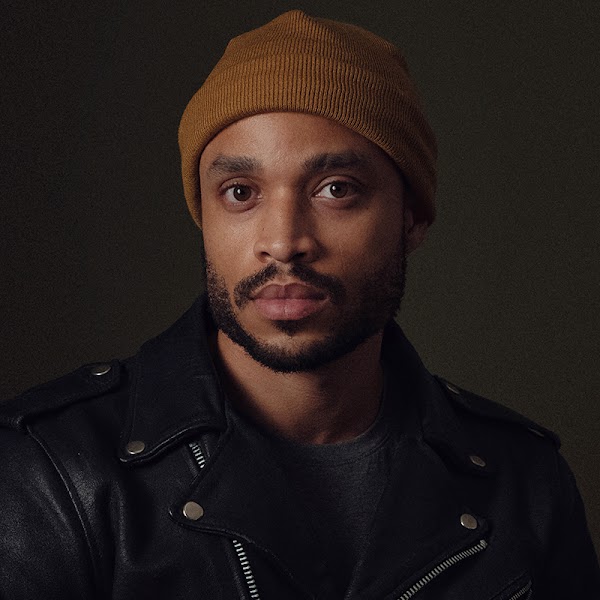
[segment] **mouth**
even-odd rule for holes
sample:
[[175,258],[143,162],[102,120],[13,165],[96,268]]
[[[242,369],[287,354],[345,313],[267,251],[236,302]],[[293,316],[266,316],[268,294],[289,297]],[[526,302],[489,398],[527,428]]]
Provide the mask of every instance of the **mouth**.
[[283,320],[288,321],[306,318],[321,309],[327,300],[327,296],[323,291],[311,286],[300,283],[291,283],[287,284],[268,284],[261,289],[251,298],[258,312],[265,318],[271,320]]

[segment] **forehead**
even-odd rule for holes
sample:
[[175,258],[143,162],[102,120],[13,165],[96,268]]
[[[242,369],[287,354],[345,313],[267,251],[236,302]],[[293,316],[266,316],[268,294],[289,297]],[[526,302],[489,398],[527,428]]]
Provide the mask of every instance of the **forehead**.
[[283,112],[254,115],[237,121],[223,130],[208,143],[200,158],[200,171],[206,175],[217,170],[225,164],[238,167],[242,170],[254,170],[266,163],[300,161],[305,165],[310,158],[327,155],[337,156],[339,161],[348,164],[328,165],[333,168],[337,166],[351,168],[352,162],[373,165],[382,164],[389,168],[396,169],[396,165],[388,155],[376,145],[359,134],[334,121],[318,116],[308,114]]

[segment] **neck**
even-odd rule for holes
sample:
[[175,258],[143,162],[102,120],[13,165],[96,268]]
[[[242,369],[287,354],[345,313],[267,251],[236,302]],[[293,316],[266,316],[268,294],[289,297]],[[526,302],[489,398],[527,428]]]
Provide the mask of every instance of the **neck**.
[[223,385],[231,401],[238,410],[261,427],[279,436],[302,443],[311,444],[335,443],[351,440],[367,430],[374,421],[379,409],[383,378],[380,360],[382,332],[374,335],[348,354],[315,370],[296,373],[281,373],[270,370],[253,359],[240,347],[219,330],[214,348],[216,360],[223,376]]

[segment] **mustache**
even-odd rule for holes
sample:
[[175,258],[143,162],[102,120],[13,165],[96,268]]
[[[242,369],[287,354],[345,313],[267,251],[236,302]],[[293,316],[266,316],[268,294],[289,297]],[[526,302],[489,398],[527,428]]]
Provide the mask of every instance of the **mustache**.
[[256,273],[243,279],[235,285],[233,292],[234,300],[237,307],[241,310],[251,299],[251,295],[258,289],[278,277],[289,276],[318,289],[326,293],[335,305],[343,303],[346,297],[346,290],[341,280],[333,276],[319,273],[306,265],[300,264],[294,264],[287,270],[276,264],[271,263]]

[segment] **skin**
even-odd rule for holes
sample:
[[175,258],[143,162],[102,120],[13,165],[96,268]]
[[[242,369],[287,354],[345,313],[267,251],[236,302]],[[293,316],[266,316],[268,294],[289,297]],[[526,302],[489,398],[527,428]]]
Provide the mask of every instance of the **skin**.
[[[379,147],[343,126],[322,117],[293,113],[267,113],[240,120],[220,132],[206,147],[200,159],[202,219],[209,299],[219,328],[212,342],[216,365],[222,372],[227,394],[239,410],[270,432],[303,443],[333,443],[351,440],[372,425],[378,411],[382,385],[380,357],[383,326],[397,311],[403,290],[404,258],[424,240],[427,224],[416,219],[407,201],[403,180],[395,164]],[[292,291],[310,292],[310,300],[294,300]],[[278,284],[277,292],[267,293],[265,288]],[[271,295],[285,295],[283,299],[272,300]]]

